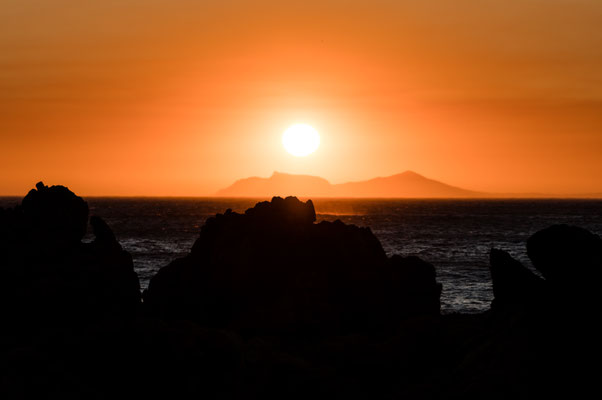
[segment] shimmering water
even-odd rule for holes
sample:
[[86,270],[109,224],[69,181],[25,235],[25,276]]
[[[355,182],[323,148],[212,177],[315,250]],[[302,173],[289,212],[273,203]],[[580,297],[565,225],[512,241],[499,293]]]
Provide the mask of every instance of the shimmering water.
[[[492,293],[488,264],[488,254],[491,247],[497,247],[508,251],[527,266],[531,266],[526,254],[525,241],[531,234],[552,224],[564,223],[582,226],[597,234],[602,234],[602,201],[598,200],[388,200],[314,199],[318,220],[341,220],[346,223],[370,227],[388,254],[416,255],[436,265],[438,281],[443,284],[442,312],[477,312],[488,308],[492,299]],[[188,252],[197,236],[200,228],[206,219],[229,208],[242,212],[260,200],[246,199],[172,198],[88,198],[91,214],[103,217],[112,228],[123,247],[131,253],[143,287],[147,286],[149,280],[158,269]],[[0,206],[13,206],[18,199],[0,199]]]

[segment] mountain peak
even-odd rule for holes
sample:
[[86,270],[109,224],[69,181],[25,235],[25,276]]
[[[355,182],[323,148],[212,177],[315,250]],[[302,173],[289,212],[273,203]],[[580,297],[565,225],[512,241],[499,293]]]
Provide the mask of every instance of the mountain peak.
[[415,172],[410,170],[407,170],[403,172],[397,175],[397,176],[401,176],[409,178],[411,177],[416,178],[421,178],[426,179],[424,176],[419,174]]

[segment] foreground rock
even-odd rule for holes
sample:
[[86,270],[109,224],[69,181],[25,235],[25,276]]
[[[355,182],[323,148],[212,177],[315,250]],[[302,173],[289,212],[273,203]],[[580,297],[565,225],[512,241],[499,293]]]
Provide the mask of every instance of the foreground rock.
[[494,303],[524,305],[537,301],[541,303],[543,308],[570,309],[570,313],[583,312],[600,316],[602,269],[602,238],[582,228],[568,225],[554,225],[533,234],[527,241],[527,253],[535,268],[540,272],[544,279],[538,277],[504,251],[492,249],[490,255],[490,267],[495,298]]
[[440,285],[436,284],[433,266],[416,258],[388,258],[370,230],[346,225],[340,222],[315,224],[315,212],[311,203],[302,203],[293,198],[262,203],[242,215],[230,212],[208,220],[189,256],[164,268],[153,280],[144,312],[140,310],[138,286],[129,255],[123,251],[108,225],[98,217],[89,219],[95,238],[91,243],[81,243],[87,224],[87,204],[64,187],[46,187],[41,184],[24,199],[26,206],[0,211],[3,303],[8,328],[0,332],[0,398],[112,398],[118,397],[141,398],[302,398],[323,395],[363,398],[395,393],[419,393],[423,378],[431,376],[438,357],[435,332],[440,327],[439,312]]
[[564,225],[554,225],[538,232],[531,236],[527,242],[527,252],[534,265],[545,278],[552,295],[560,303],[573,309],[577,308],[596,312],[600,315],[600,307],[602,303],[601,291],[602,271],[602,240],[599,236],[579,227]]
[[206,329],[190,323],[166,324],[159,320],[142,318],[139,284],[129,253],[123,250],[110,228],[101,218],[94,216],[89,220],[95,239],[88,243],[81,242],[88,227],[88,207],[85,201],[63,186],[46,186],[40,183],[23,200],[21,205],[11,209],[0,209],[0,312],[2,316],[2,328],[0,332],[0,398],[68,398],[72,399],[157,398],[221,397],[234,392],[242,357],[241,344],[236,334]]
[[207,220],[189,256],[175,261],[161,270],[151,281],[145,297],[145,304],[157,315],[167,318],[189,319],[208,326],[228,328],[247,333],[340,333],[376,331],[393,326],[403,318],[418,314],[439,315],[440,286],[436,283],[434,267],[418,259],[397,257],[389,261],[379,242],[369,229],[345,224],[339,221],[315,223],[315,211],[311,201],[304,203],[293,197],[284,199],[276,197],[270,202],[261,203],[241,214],[229,211]]
[[497,249],[492,249],[490,253],[490,269],[493,286],[494,299],[492,307],[499,307],[526,306],[542,300],[544,293],[544,286],[545,282],[524,266],[518,261],[512,258],[507,252]]
[[92,217],[91,224],[96,237],[92,243],[81,243],[88,224],[88,207],[85,201],[63,186],[46,186],[40,182],[23,200],[21,205],[12,209],[0,210],[0,252],[2,259],[0,270],[2,286],[0,291],[2,312],[8,319],[21,324],[13,326],[80,324],[102,318],[133,318],[140,304],[139,283],[129,254],[123,250],[104,221],[98,217]]
[[[590,363],[602,357],[602,347],[599,339],[602,334],[601,290],[602,258],[602,242],[599,236],[579,227],[564,225],[555,225],[533,234],[527,241],[527,252],[535,268],[540,272],[544,279],[538,277],[507,253],[493,248],[490,255],[494,296],[488,346],[499,354],[489,358],[506,361],[499,369],[512,372],[509,376],[528,391],[529,398],[556,396],[584,397],[597,388],[597,375],[600,369]],[[479,355],[471,372],[476,373],[486,361],[483,353]]]

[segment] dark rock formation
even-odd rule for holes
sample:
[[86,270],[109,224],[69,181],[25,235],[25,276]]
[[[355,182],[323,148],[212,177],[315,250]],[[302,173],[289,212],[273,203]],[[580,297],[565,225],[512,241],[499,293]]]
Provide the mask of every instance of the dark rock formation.
[[[3,327],[0,333],[0,398],[103,398],[128,386],[131,369],[140,369],[135,350],[138,345],[123,327],[134,322],[141,304],[139,285],[130,254],[122,249],[107,224],[99,216],[89,219],[96,239],[89,243],[82,242],[88,223],[88,204],[64,186],[46,186],[40,182],[23,200],[21,205],[11,209],[0,209],[0,311]],[[133,387],[123,393],[134,395]]]
[[32,189],[22,201],[23,219],[27,233],[27,239],[31,245],[38,246],[39,249],[54,253],[64,251],[76,246],[85,235],[88,221],[88,205],[85,201],[63,186],[55,186],[49,187],[40,182],[36,184],[36,189]]
[[369,229],[344,224],[340,221],[315,223],[315,213],[312,202],[303,203],[291,196],[285,199],[276,197],[270,202],[263,202],[241,214],[228,211],[207,220],[189,256],[175,261],[163,269],[152,279],[145,297],[145,303],[155,314],[163,317],[189,319],[208,326],[227,327],[244,332],[285,333],[317,331],[326,332],[358,332],[377,329],[397,323],[400,318],[423,313],[435,315],[439,313],[440,287],[435,283],[434,267],[415,258],[388,260],[379,242]]
[[599,236],[579,227],[564,225],[555,225],[536,233],[527,240],[527,252],[534,265],[545,277],[547,285],[554,296],[561,299],[562,304],[570,304],[574,308],[574,303],[578,303],[580,308],[587,307],[598,308],[602,301],[600,297],[600,282],[602,278],[602,241]]
[[[602,318],[600,310],[600,280],[602,268],[602,242],[599,237],[582,228],[564,225],[555,225],[535,233],[527,240],[527,251],[536,269],[540,271],[545,279],[539,278],[504,251],[492,249],[490,259],[494,293],[493,312],[488,323],[488,332],[484,337],[486,347],[481,347],[470,373],[477,373],[486,363],[485,356],[500,364],[496,368],[502,370],[515,387],[524,389],[527,398],[557,396],[583,397],[596,387],[596,373],[588,360],[598,360],[602,355],[600,341]],[[484,390],[490,390],[491,385],[485,385]]]
[[580,311],[590,311],[599,309],[600,302],[600,282],[602,278],[602,238],[580,227],[564,225],[554,225],[533,234],[527,241],[527,253],[535,268],[542,274],[545,279],[539,278],[504,251],[492,249],[490,255],[490,268],[496,305],[525,305],[538,301],[543,308],[569,307],[573,313]]
[[493,286],[494,299],[492,307],[525,306],[530,304],[536,301],[540,301],[544,295],[543,290],[544,281],[529,270],[503,250],[491,249],[490,256],[490,269]]
[[391,299],[391,306],[396,312],[399,317],[414,315],[438,315],[440,308],[440,296],[442,288],[441,284],[436,282],[436,273],[433,265],[414,256],[406,257],[395,255],[389,259],[389,265],[390,271],[387,275],[389,276]]
[[2,260],[0,271],[2,275],[1,304],[2,312],[25,326],[43,324],[79,324],[99,318],[133,316],[140,303],[139,285],[130,255],[122,249],[108,226],[98,217],[92,217],[91,221],[96,238],[92,243],[81,243],[88,221],[88,207],[85,201],[63,186],[47,187],[40,182],[23,200],[21,206],[0,211],[0,249]]

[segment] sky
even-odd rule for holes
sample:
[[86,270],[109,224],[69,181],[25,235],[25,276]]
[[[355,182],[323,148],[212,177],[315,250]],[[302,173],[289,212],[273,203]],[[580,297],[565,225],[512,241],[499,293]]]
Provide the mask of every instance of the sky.
[[[491,192],[602,193],[602,3],[598,0],[558,0],[304,1],[80,0],[0,0],[0,195],[23,195],[39,181],[65,185],[81,195],[207,196],[243,177],[271,175],[273,171],[321,176],[333,183],[361,180],[413,170],[425,176],[468,189]],[[293,157],[282,148],[281,137],[286,128],[295,123],[309,124],[319,131],[322,145],[308,157]]]

